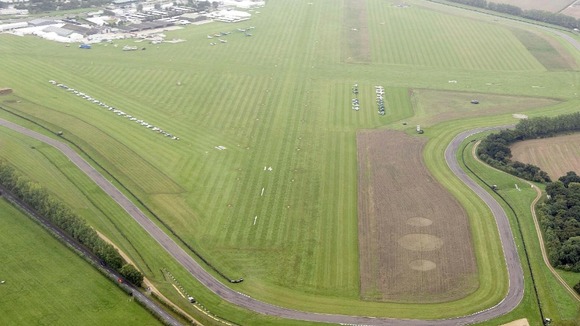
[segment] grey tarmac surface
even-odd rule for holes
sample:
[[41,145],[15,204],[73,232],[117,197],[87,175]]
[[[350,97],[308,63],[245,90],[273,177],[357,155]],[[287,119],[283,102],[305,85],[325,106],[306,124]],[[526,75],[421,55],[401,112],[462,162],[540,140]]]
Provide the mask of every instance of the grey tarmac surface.
[[462,140],[472,134],[494,128],[482,128],[464,132],[455,137],[445,151],[445,158],[451,170],[489,206],[496,220],[504,253],[509,275],[509,289],[506,297],[495,306],[468,316],[438,320],[423,320],[403,319],[327,314],[299,311],[277,306],[257,300],[234,290],[223,284],[210,274],[182,248],[152,221],[121,192],[70,147],[64,143],[0,118],[0,125],[50,145],[58,149],[133,217],[162,247],[182,265],[201,283],[224,300],[243,308],[262,314],[284,318],[309,321],[343,324],[372,325],[418,325],[466,325],[492,319],[507,313],[515,308],[523,298],[524,282],[522,269],[513,237],[506,214],[493,197],[465,174],[455,159],[455,154],[458,150]]

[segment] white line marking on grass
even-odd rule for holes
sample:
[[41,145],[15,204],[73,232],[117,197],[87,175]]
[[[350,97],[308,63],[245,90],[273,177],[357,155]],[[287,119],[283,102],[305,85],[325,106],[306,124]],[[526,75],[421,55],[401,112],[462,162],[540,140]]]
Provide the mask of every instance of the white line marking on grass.
[[521,189],[517,186],[519,185],[515,184],[515,188],[519,191],[521,191]]
[[253,225],[255,225],[257,220],[257,216],[255,216],[254,220]]
[[172,285],[180,295],[184,298],[185,298],[185,297],[179,289],[173,284]]
[[260,197],[261,196],[263,196],[265,188],[262,188],[261,193]]

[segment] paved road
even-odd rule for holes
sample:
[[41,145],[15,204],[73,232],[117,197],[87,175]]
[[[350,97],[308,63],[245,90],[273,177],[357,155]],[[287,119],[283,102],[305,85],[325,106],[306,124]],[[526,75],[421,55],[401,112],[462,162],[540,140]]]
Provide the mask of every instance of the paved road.
[[0,118],[0,125],[26,135],[57,148],[129,213],[159,244],[205,286],[223,299],[236,305],[262,314],[291,319],[333,323],[376,325],[419,325],[466,325],[491,319],[509,312],[517,306],[523,297],[524,283],[522,270],[513,237],[506,214],[498,203],[487,192],[467,176],[459,166],[455,158],[456,153],[462,140],[472,134],[494,128],[483,128],[462,133],[455,138],[445,151],[445,157],[451,170],[477,194],[490,208],[496,219],[504,252],[509,275],[509,290],[507,296],[496,306],[472,315],[443,320],[422,320],[398,319],[313,313],[294,310],[259,301],[229,288],[223,284],[203,269],[193,258],[131,202],[128,198],[72,149],[67,145],[59,141]]

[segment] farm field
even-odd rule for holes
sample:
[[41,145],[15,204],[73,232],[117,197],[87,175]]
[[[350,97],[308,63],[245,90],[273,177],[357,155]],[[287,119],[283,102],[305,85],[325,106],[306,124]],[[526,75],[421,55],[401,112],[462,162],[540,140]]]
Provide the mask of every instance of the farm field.
[[577,18],[578,20],[580,17],[580,1],[576,1],[570,5],[561,12],[562,14]]
[[[0,98],[0,117],[38,128],[6,111],[14,112],[64,134],[131,191],[185,241],[230,278],[245,278],[235,289],[275,304],[313,311],[430,318],[477,311],[495,305],[506,290],[504,270],[491,219],[480,202],[460,192],[438,157],[452,134],[476,125],[515,123],[511,113],[569,112],[577,109],[577,55],[570,55],[572,64],[556,66],[539,60],[512,30],[486,16],[422,1],[409,1],[408,8],[397,7],[398,1],[351,1],[344,8],[329,0],[311,3],[273,0],[248,22],[236,24],[214,23],[167,32],[168,37],[187,40],[177,44],[147,45],[147,51],[123,52],[108,44],[95,44],[89,52],[29,37],[0,36],[0,85],[14,88],[16,94]],[[430,307],[361,301],[357,185],[357,131],[361,129],[396,129],[412,132],[416,122],[430,127],[424,136],[427,140],[423,154],[432,176],[457,198],[468,217],[478,266],[471,286],[482,285],[464,299]],[[123,216],[117,225],[131,241],[112,236],[131,253],[152,280],[169,292],[174,291],[158,270],[171,264],[141,233],[123,225],[128,219],[103,197],[89,204],[86,198],[99,192],[91,188],[80,197],[73,191],[61,195],[79,210],[101,207],[105,213],[91,221],[117,233],[106,216]],[[59,81],[181,138],[177,142],[48,83],[49,79]],[[212,310],[255,324],[274,324],[280,321],[240,312],[207,293],[201,294]],[[28,154],[12,156],[15,147],[26,153],[33,144],[24,141],[0,148],[0,155],[41,179]],[[386,116],[378,116],[374,86],[385,86]],[[229,30],[228,43],[209,47],[207,35]],[[67,175],[76,173],[62,158],[40,148]],[[351,109],[352,85],[359,84],[361,108],[358,112]],[[182,283],[204,293],[197,283],[172,264]],[[237,27],[255,26],[252,38],[234,32]],[[47,187],[67,189],[62,182],[45,176]],[[367,17],[349,12],[356,5],[366,7]],[[89,185],[76,175],[71,182],[83,189]],[[471,106],[468,101],[477,95],[482,101],[479,106]],[[135,44],[131,39],[117,42],[118,47]],[[445,129],[438,126],[453,120],[453,128]],[[368,35],[350,37],[365,30]],[[563,57],[555,50],[548,55]]]
[[459,204],[440,184],[435,181],[424,166],[421,155],[426,139],[414,137],[395,131],[365,131],[357,133],[359,176],[358,189],[360,271],[361,275],[361,295],[363,299],[410,302],[433,302],[457,300],[476,290],[478,286],[476,265],[466,213]]
[[513,144],[510,148],[513,156],[512,159],[518,161],[535,165],[546,171],[552,180],[556,180],[570,171],[580,173],[580,134],[574,134],[548,138],[542,139],[527,140]]
[[5,199],[0,199],[0,217],[3,233],[11,235],[0,237],[0,245],[3,249],[0,253],[0,279],[6,283],[0,285],[1,296],[0,303],[0,325],[20,325],[43,324],[61,325],[74,324],[92,325],[115,324],[121,322],[125,325],[157,325],[161,324],[153,316],[96,270],[59,242],[28,217],[12,206]]

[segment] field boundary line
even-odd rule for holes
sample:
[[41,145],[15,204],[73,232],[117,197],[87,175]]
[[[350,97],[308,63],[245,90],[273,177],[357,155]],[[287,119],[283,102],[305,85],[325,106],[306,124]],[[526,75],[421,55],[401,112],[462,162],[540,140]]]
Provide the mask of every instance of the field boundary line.
[[155,302],[139,291],[137,287],[127,282],[117,282],[122,279],[121,275],[108,266],[102,265],[99,258],[85,247],[52,223],[47,220],[28,205],[16,197],[7,189],[0,184],[0,196],[23,212],[27,216],[37,223],[52,236],[63,245],[71,250],[82,259],[93,267],[122,290],[134,298],[144,309],[148,311],[163,323],[170,325],[178,326],[182,324],[163,309]]
[[[567,291],[571,293],[574,298],[578,301],[580,301],[580,295],[569,286],[557,272],[554,267],[550,263],[546,252],[542,233],[537,217],[535,207],[537,203],[540,199],[542,195],[542,191],[536,186],[532,183],[528,181],[514,176],[510,174],[508,174],[528,184],[535,189],[536,193],[537,193],[536,197],[530,206],[530,209],[534,224],[535,229],[537,234],[540,246],[542,257],[545,264],[553,275],[561,284]],[[477,147],[481,141],[481,139],[474,144],[472,151],[472,156],[480,163],[502,173],[507,174],[506,172],[502,171],[484,163],[477,156],[475,152]]]

